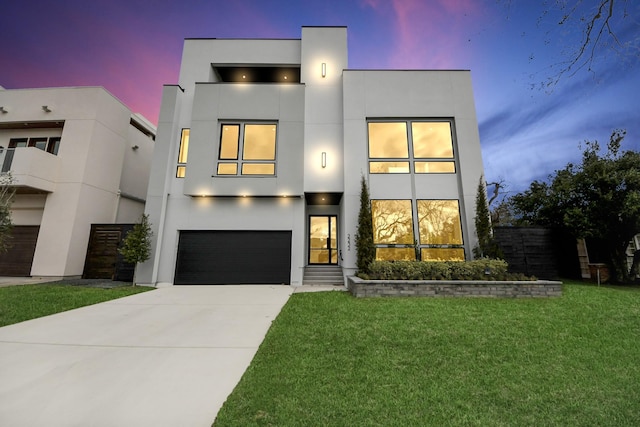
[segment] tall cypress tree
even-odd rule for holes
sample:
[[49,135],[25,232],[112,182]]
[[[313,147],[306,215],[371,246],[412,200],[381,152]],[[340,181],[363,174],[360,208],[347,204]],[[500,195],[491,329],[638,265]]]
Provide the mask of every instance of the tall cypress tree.
[[474,255],[477,258],[485,257],[492,258],[499,257],[499,253],[495,242],[492,235],[492,229],[488,204],[484,182],[484,179],[481,175],[478,186],[476,197],[476,214],[474,219],[478,241],[478,245],[473,249]]
[[360,208],[358,220],[358,228],[355,238],[355,242],[357,253],[357,263],[358,271],[362,273],[368,273],[370,265],[375,260],[375,249],[373,241],[373,231],[371,205],[369,197],[369,192],[366,181],[363,175],[361,181]]

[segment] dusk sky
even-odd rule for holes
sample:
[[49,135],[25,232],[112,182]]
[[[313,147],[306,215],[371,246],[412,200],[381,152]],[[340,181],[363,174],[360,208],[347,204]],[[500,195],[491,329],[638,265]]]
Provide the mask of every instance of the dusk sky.
[[[550,173],[580,158],[580,142],[596,139],[605,145],[614,127],[628,130],[623,149],[640,150],[640,1],[618,1],[612,27],[621,43],[598,50],[590,71],[585,67],[572,75],[565,74],[550,91],[539,86],[556,73],[557,66],[580,41],[583,34],[570,22],[558,26],[561,16],[553,8],[545,15],[544,0],[326,0],[317,2],[288,0],[108,0],[26,0],[4,3],[0,8],[0,85],[7,89],[71,86],[103,86],[132,109],[157,124],[162,85],[177,83],[184,38],[300,38],[302,26],[348,26],[349,69],[471,69],[487,181],[504,179],[510,191],[524,190],[533,179],[543,179]],[[577,12],[588,11],[596,0],[583,0]],[[603,40],[611,46],[613,40],[604,36]]]

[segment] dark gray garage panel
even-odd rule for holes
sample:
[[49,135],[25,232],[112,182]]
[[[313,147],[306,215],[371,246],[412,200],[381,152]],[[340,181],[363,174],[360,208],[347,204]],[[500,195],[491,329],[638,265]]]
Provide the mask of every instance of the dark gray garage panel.
[[180,231],[174,285],[241,284],[289,284],[291,264],[291,231]]

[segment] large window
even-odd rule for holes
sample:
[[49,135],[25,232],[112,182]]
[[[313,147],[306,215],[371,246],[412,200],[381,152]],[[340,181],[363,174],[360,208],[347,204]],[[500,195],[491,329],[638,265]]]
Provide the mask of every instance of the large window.
[[190,134],[190,129],[186,128],[187,129],[182,129],[178,157],[178,165],[176,171],[176,177],[181,178],[185,177],[188,153]]
[[451,121],[403,120],[405,121],[369,121],[368,126],[369,171],[376,174],[383,173],[410,173],[413,167],[413,173],[455,173],[455,167]]
[[464,251],[461,247],[463,243],[459,204],[457,200],[417,200],[417,206],[419,233],[421,248],[421,260],[464,260]]
[[376,247],[376,258],[380,260],[408,260],[415,259],[415,251],[412,246],[414,241],[412,206],[411,200],[371,200],[374,240]]
[[[374,236],[374,243],[376,247],[376,258],[380,260],[415,260],[417,253],[423,261],[452,260],[461,261],[465,260],[459,205],[458,200],[372,200],[371,204]],[[414,229],[418,230],[417,237]]]
[[274,176],[275,172],[277,123],[222,123],[221,128],[221,134],[216,173],[220,176],[251,175],[261,175]]

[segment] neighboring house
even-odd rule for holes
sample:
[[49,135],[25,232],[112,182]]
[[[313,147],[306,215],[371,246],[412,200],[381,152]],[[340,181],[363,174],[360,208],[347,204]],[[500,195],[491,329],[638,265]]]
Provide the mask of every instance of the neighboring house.
[[80,277],[83,271],[92,224],[134,223],[143,213],[156,128],[141,115],[135,114],[102,87],[83,87],[79,88],[59,88],[0,90],[0,164],[3,172],[12,172],[16,193],[12,208],[13,236],[11,249],[0,257],[0,275],[27,276]]
[[370,186],[378,257],[382,259],[415,259],[417,251],[424,260],[446,259],[457,260],[471,259],[476,240],[474,222],[476,189],[483,170],[470,73],[466,71],[356,70],[347,69],[347,30],[343,27],[303,27],[301,39],[280,40],[264,39],[189,39],[185,41],[178,85],[165,85],[146,207],[154,232],[152,259],[138,266],[138,282],[151,285],[190,284],[275,283],[301,285],[309,266],[333,266],[346,275],[356,272],[356,236],[361,176],[365,176]]

